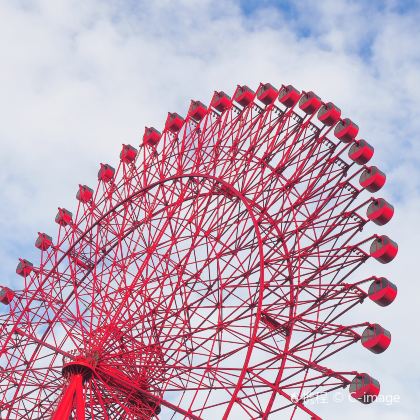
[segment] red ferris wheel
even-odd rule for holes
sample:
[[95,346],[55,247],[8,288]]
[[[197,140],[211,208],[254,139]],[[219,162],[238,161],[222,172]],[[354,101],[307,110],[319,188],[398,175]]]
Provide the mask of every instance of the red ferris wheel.
[[0,417],[4,419],[164,419],[291,418],[302,411],[317,419],[305,401],[347,386],[352,397],[370,403],[379,393],[379,382],[367,373],[359,372],[350,364],[348,371],[335,371],[330,365],[336,353],[357,342],[373,353],[381,353],[390,345],[391,335],[382,325],[366,322],[349,325],[347,314],[359,303],[387,306],[396,298],[397,287],[385,277],[360,278],[356,270],[371,258],[387,264],[397,255],[397,244],[385,235],[366,235],[362,229],[371,222],[381,226],[393,218],[393,206],[381,197],[372,196],[385,184],[385,174],[375,166],[366,165],[373,155],[373,147],[357,136],[359,127],[330,102],[325,103],[311,91],[301,93],[289,85],[278,90],[270,84],[261,84],[256,92],[245,86],[238,86],[232,98],[223,92],[215,92],[209,107],[198,101],[192,101],[186,118],[169,112],[163,132],[147,127],[139,149],[123,144],[118,168],[101,163],[96,189],[80,184],[77,194],[78,206],[74,214],[60,207],[55,220],[59,226],[57,239],[40,232],[35,245],[41,252],[37,265],[21,258],[16,271],[22,278],[20,291],[1,286],[0,343]]

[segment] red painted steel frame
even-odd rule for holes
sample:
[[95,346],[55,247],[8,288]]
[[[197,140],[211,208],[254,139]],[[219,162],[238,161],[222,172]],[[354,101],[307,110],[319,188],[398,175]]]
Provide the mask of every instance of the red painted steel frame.
[[85,399],[83,393],[83,378],[81,374],[76,374],[72,376],[72,377],[54,414],[52,420],[56,420],[69,419],[74,406],[76,414],[75,420],[85,420]]
[[[366,299],[365,285],[377,277],[359,280],[355,270],[370,258],[369,243],[378,237],[362,233],[370,219],[365,212],[374,200],[358,182],[365,168],[347,154],[357,139],[334,137],[335,124],[342,126],[346,120],[316,120],[320,99],[314,108],[299,109],[300,92],[288,85],[294,101],[284,101],[284,87],[276,101],[277,89],[267,83],[271,97],[261,103],[262,89],[243,100],[231,101],[225,93],[222,97],[228,105],[207,108],[200,103],[199,118],[192,112],[184,119],[176,114],[161,134],[155,129],[153,141],[143,140],[138,149],[124,144],[119,167],[102,164],[96,189],[79,186],[77,211],[58,223],[58,236],[39,248],[41,261],[27,270],[20,269],[22,289],[13,291],[13,300],[4,299],[0,315],[0,339],[1,359],[0,384],[1,418],[105,419],[200,418],[266,418],[270,415],[293,418],[299,410],[319,419],[305,401],[349,384],[357,371],[337,372],[329,368],[329,359],[358,340],[369,322],[348,325],[341,318]],[[393,213],[379,222],[387,223]]]

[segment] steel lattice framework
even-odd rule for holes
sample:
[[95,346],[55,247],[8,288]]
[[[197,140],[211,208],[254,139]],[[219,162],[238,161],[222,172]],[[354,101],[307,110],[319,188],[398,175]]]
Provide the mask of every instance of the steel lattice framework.
[[[23,277],[21,290],[2,289],[1,330],[0,411],[3,419],[76,418],[126,419],[175,418],[243,418],[292,417],[301,410],[318,419],[305,404],[306,399],[350,385],[354,376],[362,381],[370,376],[353,371],[337,372],[329,368],[329,358],[362,338],[361,328],[371,332],[379,353],[389,345],[383,341],[389,332],[378,334],[371,323],[344,326],[339,319],[368,296],[373,300],[375,283],[384,295],[393,289],[381,287],[383,278],[358,279],[355,271],[372,256],[386,263],[396,255],[396,244],[385,236],[364,236],[363,227],[371,220],[383,225],[392,215],[392,206],[370,195],[381,187],[383,174],[375,167],[365,167],[374,149],[362,140],[356,140],[357,126],[348,119],[340,119],[340,110],[330,103],[325,104],[311,92],[300,93],[286,85],[279,91],[264,83],[256,93],[246,87],[238,87],[232,100],[222,92],[216,92],[209,109],[194,100],[186,119],[170,113],[163,134],[148,128],[139,150],[124,145],[118,168],[102,164],[96,190],[80,185],[75,215],[61,208],[56,219],[60,227],[55,241],[41,233],[37,241],[41,259],[36,266],[22,259],[17,270]],[[382,209],[381,220],[372,210],[372,205]],[[367,282],[373,283],[369,292],[363,288]],[[378,394],[364,390],[363,395]]]

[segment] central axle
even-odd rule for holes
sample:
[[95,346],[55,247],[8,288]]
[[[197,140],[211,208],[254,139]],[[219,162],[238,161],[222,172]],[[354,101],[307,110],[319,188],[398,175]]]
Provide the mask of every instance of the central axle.
[[[149,390],[146,382],[134,380],[121,370],[121,366],[113,366],[106,364],[99,363],[99,352],[91,352],[87,354],[76,353],[73,357],[64,357],[62,371],[63,377],[67,380],[67,384],[62,394],[54,414],[51,420],[68,420],[72,418],[76,420],[85,420],[86,400],[86,393],[85,388],[88,383],[95,379],[95,389],[98,390],[98,385],[102,385],[107,394],[115,392],[115,402],[123,401],[138,413],[139,418],[147,420],[160,413],[159,398],[152,394]],[[107,407],[102,407],[104,411]]]

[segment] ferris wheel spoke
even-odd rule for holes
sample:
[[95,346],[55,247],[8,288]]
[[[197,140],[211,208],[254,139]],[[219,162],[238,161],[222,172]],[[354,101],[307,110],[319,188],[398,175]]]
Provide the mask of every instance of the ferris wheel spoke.
[[[127,397],[136,399],[134,401],[142,402],[144,404],[149,404],[153,403],[155,406],[162,405],[171,410],[184,415],[188,418],[196,420],[200,420],[200,417],[196,416],[189,412],[167,401],[160,397],[158,397],[145,389],[141,388],[137,383],[129,381],[125,378],[117,371],[113,371],[108,369],[109,370],[102,370],[96,373],[102,386],[112,395],[117,391],[123,395],[126,394]],[[116,403],[123,407],[123,404],[116,395],[114,398]]]
[[105,420],[107,420],[110,418],[108,413],[109,409],[107,405],[100,389],[98,389],[98,386],[95,380],[89,382],[88,386],[89,392],[89,399],[87,403],[88,410],[92,418],[95,418],[95,414],[103,416]]
[[[105,312],[105,308],[103,305],[101,310],[100,311],[99,316],[100,318],[101,314],[105,313],[104,310]],[[96,290],[100,290],[101,284],[102,283],[99,283]],[[95,293],[94,289],[93,292],[94,293]]]
[[[164,223],[165,228],[162,228],[159,232],[158,238],[154,241],[155,245],[151,247],[156,249],[156,243],[157,245],[159,239],[162,237],[163,233],[168,225],[171,218],[171,214],[170,214]],[[139,270],[140,273],[145,267],[146,262],[150,260],[151,253],[149,253],[145,260],[142,264]],[[113,314],[113,319],[117,318],[120,314],[124,306],[120,306],[116,312],[116,314]],[[181,202],[183,195],[177,199],[178,202]],[[171,209],[171,213],[175,212]]]
[[69,353],[58,347],[54,345],[52,345],[43,340],[38,338],[34,335],[23,330],[19,328],[15,328],[15,333],[25,337],[29,339],[33,342],[38,344],[55,352],[56,353],[63,355],[64,356],[71,357],[73,356]]

